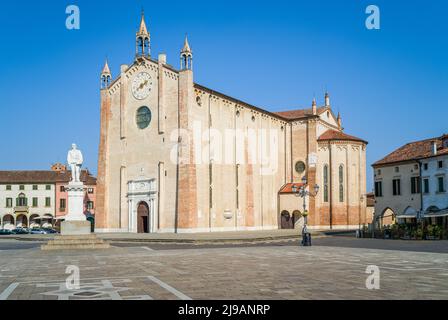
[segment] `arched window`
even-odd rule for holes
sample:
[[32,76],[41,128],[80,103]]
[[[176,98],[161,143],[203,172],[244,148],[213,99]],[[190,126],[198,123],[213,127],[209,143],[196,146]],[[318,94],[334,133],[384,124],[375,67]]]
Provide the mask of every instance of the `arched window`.
[[26,194],[21,193],[16,200],[16,205],[19,207],[23,206],[27,206],[27,199],[25,195]]
[[137,110],[136,118],[136,122],[139,129],[144,129],[148,127],[151,121],[151,112],[149,108],[145,106],[141,107]]
[[328,186],[328,165],[325,165],[323,169],[323,174],[324,190],[323,194],[324,200],[324,202],[328,202],[329,201]]
[[344,202],[344,169],[343,165],[340,165],[339,168],[339,200],[340,202]]

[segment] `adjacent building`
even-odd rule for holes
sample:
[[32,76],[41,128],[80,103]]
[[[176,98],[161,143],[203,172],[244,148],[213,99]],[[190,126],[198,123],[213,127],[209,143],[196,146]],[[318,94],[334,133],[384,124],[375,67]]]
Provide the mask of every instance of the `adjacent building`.
[[167,63],[166,54],[160,54],[156,60],[151,54],[151,38],[143,16],[136,37],[136,53],[134,61],[129,65],[122,65],[118,76],[114,80],[107,61],[101,74],[101,116],[96,215],[96,231],[111,232],[200,232],[289,228],[303,224],[303,201],[291,193],[293,184],[300,184],[303,177],[307,179],[307,187],[311,192],[316,184],[321,187],[318,194],[305,200],[310,228],[354,228],[366,222],[366,141],[344,133],[341,116],[333,113],[328,92],[321,107],[314,100],[309,108],[281,112],[271,112],[229,96],[194,82],[193,54],[187,38],[180,53],[180,68],[176,69]]
[[446,224],[446,217],[448,213],[447,177],[448,173],[448,134],[443,136],[406,144],[385,157],[373,164],[375,187],[375,214],[377,226],[384,225],[390,225],[400,219],[407,222],[415,222],[417,218],[430,218],[433,223]]
[[[64,188],[70,180],[70,172],[67,171],[65,166],[60,164],[54,164],[51,170],[45,171],[0,171],[0,228],[11,229],[18,227],[52,227],[57,223],[58,219],[62,217],[66,214],[67,204],[67,197]],[[91,175],[86,169],[82,171],[81,179],[85,184],[86,188],[84,201],[86,218],[93,219],[94,215],[96,184],[96,178]]]

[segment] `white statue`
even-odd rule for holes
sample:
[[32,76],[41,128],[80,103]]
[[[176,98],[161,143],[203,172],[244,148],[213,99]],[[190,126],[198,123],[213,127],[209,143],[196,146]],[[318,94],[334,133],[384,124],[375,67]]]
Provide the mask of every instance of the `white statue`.
[[70,167],[72,174],[72,182],[80,182],[80,177],[81,169],[83,162],[83,157],[81,151],[77,149],[77,145],[76,144],[72,144],[72,148],[68,153],[67,157],[67,161]]

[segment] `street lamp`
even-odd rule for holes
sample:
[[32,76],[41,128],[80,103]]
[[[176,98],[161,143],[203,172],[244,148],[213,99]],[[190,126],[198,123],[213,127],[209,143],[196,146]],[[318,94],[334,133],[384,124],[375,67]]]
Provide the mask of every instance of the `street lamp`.
[[313,190],[315,192],[311,192],[307,190],[308,183],[307,178],[305,175],[302,179],[302,184],[300,188],[293,184],[292,189],[293,194],[297,197],[298,197],[302,198],[303,202],[303,207],[304,225],[302,231],[302,236],[304,237],[307,233],[307,219],[308,213],[306,209],[306,197],[316,197],[318,193],[320,188],[319,185],[315,184]]

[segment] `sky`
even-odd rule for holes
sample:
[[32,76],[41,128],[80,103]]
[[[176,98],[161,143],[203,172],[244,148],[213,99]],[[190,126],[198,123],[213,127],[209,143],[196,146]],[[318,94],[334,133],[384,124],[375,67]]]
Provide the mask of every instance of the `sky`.
[[[373,174],[370,165],[405,143],[447,134],[448,68],[448,25],[446,21],[448,2],[444,0],[407,1],[389,0],[240,1],[131,1],[23,1],[2,2],[0,13],[0,170],[47,170],[53,162],[66,162],[66,154],[72,142],[76,142],[84,153],[85,167],[96,174],[99,136],[99,75],[107,56],[114,77],[119,74],[120,64],[132,64],[135,50],[135,33],[139,24],[140,12],[144,8],[151,39],[152,54],[166,53],[169,64],[178,67],[180,50],[186,33],[194,53],[194,76],[196,82],[254,105],[273,111],[310,107],[313,96],[322,106],[325,89],[330,93],[333,111],[341,113],[345,132],[369,141],[367,152],[367,191],[372,189]],[[367,6],[372,4],[380,9],[380,30],[368,30],[365,25]],[[66,29],[66,7],[73,4],[80,8],[80,30]]]

